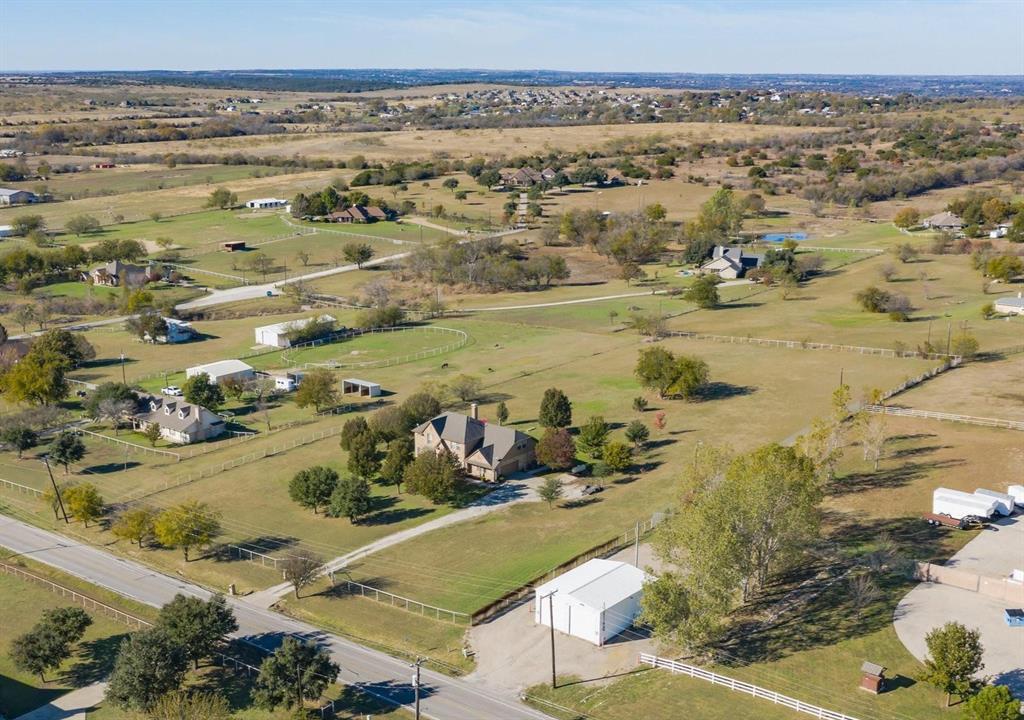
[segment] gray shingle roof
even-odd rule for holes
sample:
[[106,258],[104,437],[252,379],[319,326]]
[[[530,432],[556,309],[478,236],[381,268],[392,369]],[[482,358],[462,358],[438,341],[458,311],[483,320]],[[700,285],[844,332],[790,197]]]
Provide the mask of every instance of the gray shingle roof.
[[497,467],[517,443],[530,438],[526,434],[511,428],[490,424],[459,413],[445,412],[414,429],[416,433],[421,434],[431,425],[440,438],[446,442],[453,442],[466,445],[466,459],[487,467]]

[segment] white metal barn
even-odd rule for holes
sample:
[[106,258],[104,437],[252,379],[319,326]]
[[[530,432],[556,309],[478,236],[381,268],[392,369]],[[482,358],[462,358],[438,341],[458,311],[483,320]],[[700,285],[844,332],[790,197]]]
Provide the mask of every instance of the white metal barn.
[[247,201],[246,203],[246,207],[252,209],[274,209],[284,207],[288,204],[287,200],[275,198],[260,198]]
[[630,626],[639,612],[644,583],[649,577],[641,570],[626,563],[601,559],[593,559],[535,589],[535,622],[550,627],[553,613],[555,629],[600,646]]
[[188,368],[185,375],[189,378],[205,373],[211,382],[221,383],[229,379],[247,380],[254,377],[255,371],[251,366],[237,359],[232,359],[213,362]]
[[256,327],[254,331],[256,344],[261,345],[286,348],[292,346],[288,336],[290,332],[304,328],[314,321],[335,322],[335,317],[326,314],[315,318],[306,318],[289,321],[285,321],[271,325]]

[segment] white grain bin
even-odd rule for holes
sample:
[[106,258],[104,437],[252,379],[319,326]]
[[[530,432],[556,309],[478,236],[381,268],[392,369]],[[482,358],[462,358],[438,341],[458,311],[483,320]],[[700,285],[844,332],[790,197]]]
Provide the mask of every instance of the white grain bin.
[[986,500],[990,498],[996,500],[997,504],[996,508],[996,512],[1001,515],[1006,516],[1012,515],[1015,509],[1015,501],[1014,497],[1008,494],[984,488],[978,488],[973,495],[981,497]]
[[983,497],[968,493],[944,488],[937,488],[933,494],[933,513],[948,516],[954,519],[961,519],[970,515],[989,518],[995,513],[997,501],[993,498],[987,500]]
[[1014,498],[1016,505],[1020,506],[1024,506],[1024,485],[1018,485],[1010,485],[1007,490],[1007,493]]

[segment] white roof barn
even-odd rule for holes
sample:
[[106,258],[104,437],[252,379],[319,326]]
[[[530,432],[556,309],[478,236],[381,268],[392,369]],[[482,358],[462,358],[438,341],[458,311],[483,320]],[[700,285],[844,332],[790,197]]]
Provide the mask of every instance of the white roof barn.
[[304,328],[314,321],[334,323],[336,319],[331,315],[325,314],[315,318],[306,318],[282,322],[271,325],[256,327],[254,331],[256,344],[274,347],[291,347],[291,342],[288,336],[291,332]]
[[555,629],[600,646],[630,626],[639,612],[644,582],[651,578],[641,570],[626,563],[601,559],[593,559],[536,588],[535,593],[535,622],[550,627],[553,614]]
[[284,207],[288,204],[288,201],[284,199],[274,198],[260,198],[247,201],[246,203],[246,207],[252,209],[272,209]]
[[220,383],[230,379],[248,380],[254,376],[254,369],[248,364],[236,359],[231,359],[208,363],[187,368],[185,375],[189,378],[205,373],[209,378],[211,382]]
[[1024,315],[1024,294],[1019,293],[1015,296],[1004,296],[996,299],[993,305],[995,312],[1008,315],[1011,314]]

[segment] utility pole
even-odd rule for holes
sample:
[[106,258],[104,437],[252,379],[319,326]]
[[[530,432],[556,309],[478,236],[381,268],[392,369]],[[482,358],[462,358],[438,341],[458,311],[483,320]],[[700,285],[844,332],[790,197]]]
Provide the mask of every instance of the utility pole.
[[[556,673],[555,638],[553,607],[553,596],[558,590],[554,590],[546,596],[548,602],[549,616],[550,639],[551,655],[551,683],[552,689],[557,689]],[[540,600],[543,602],[544,598]]]
[[420,711],[420,674],[423,658],[417,657],[414,667],[415,667],[415,673],[413,677],[414,698],[415,720],[420,720],[421,716]]
[[64,506],[60,492],[55,482],[48,460],[48,455],[44,454],[43,456],[43,460],[48,472],[54,492],[64,520],[66,524],[69,524],[69,520]]
[[126,358],[123,349],[120,354],[120,359],[122,374],[122,383],[127,385],[126,379],[125,366],[125,360]]
[[947,342],[946,353],[947,357],[950,353],[951,343],[951,321],[947,326]]

